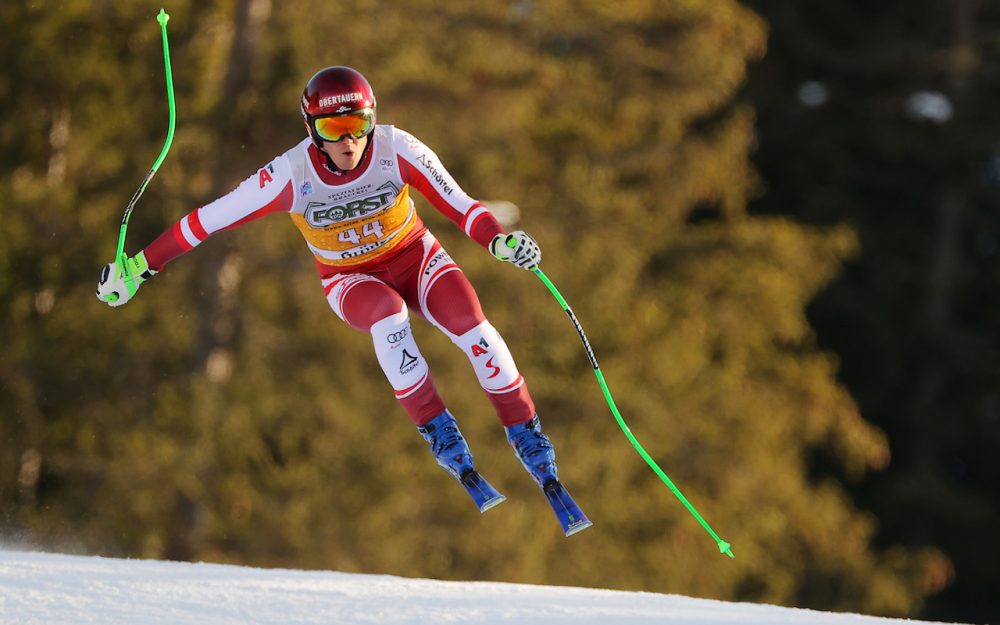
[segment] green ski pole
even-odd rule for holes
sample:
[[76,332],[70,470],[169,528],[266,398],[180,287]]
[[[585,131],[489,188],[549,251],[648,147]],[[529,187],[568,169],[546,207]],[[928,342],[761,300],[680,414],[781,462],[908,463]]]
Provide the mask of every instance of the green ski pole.
[[592,367],[608,404],[619,426],[639,454],[680,501],[717,543],[720,553],[724,553],[731,558],[735,557],[729,543],[721,539],[687,499],[674,484],[668,476],[648,454],[632,433],[618,410],[590,344],[580,323],[562,295],[548,277],[537,266],[531,270],[545,285],[561,306],[574,326],[583,344]]
[[[131,294],[135,294],[136,288],[133,277],[127,263],[128,257],[124,250],[127,229],[130,218],[136,204],[168,153],[174,135],[176,115],[171,67],[170,62],[167,32],[167,23],[170,17],[162,8],[156,18],[161,27],[167,91],[169,110],[169,125],[166,140],[158,157],[141,182],[128,204],[121,222],[119,237],[115,258],[116,263],[123,276],[126,286]],[[112,301],[117,300],[117,295],[112,295]]]

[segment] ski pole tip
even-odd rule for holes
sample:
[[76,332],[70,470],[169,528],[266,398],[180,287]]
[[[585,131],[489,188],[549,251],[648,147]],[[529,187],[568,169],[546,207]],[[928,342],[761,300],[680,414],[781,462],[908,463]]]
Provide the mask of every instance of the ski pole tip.
[[735,557],[732,551],[731,546],[729,543],[720,540],[719,545],[720,552],[726,555],[732,559],[736,558]]
[[157,20],[161,26],[166,26],[169,19],[169,13],[168,15],[162,7],[157,17]]

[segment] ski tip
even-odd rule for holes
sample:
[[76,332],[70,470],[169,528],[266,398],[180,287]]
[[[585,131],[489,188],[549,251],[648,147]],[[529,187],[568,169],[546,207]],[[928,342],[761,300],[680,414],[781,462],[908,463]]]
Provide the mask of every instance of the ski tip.
[[168,15],[162,7],[157,17],[157,21],[163,26],[165,26],[169,19],[169,13]]
[[506,501],[506,497],[502,495],[497,495],[497,496],[487,500],[482,503],[479,508],[481,513],[484,513],[489,510],[497,506]]
[[569,537],[578,533],[592,526],[593,524],[588,518],[581,518],[565,528],[564,532],[566,537]]
[[478,509],[482,513],[506,501],[506,497],[497,490],[475,470],[469,470],[459,481],[473,500]]
[[731,546],[729,543],[720,540],[719,545],[720,553],[727,555],[730,559],[736,559],[732,551]]

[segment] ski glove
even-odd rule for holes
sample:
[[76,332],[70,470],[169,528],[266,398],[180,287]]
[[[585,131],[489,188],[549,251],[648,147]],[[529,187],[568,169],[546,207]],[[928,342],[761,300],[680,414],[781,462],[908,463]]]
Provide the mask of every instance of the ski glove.
[[502,261],[510,262],[526,270],[531,270],[541,262],[541,252],[537,243],[531,236],[520,230],[516,230],[508,234],[497,234],[490,243],[489,250],[496,258]]
[[128,259],[125,264],[125,269],[132,277],[132,287],[130,288],[119,264],[115,262],[107,264],[102,270],[96,294],[98,299],[113,307],[121,306],[129,301],[137,291],[140,285],[157,273],[149,268],[143,251],[137,255]]

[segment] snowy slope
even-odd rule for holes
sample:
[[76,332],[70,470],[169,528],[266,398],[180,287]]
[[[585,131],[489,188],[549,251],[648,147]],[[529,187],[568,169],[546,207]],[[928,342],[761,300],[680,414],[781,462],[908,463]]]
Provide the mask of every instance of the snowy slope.
[[668,595],[574,588],[474,582],[449,582],[384,576],[286,570],[267,570],[223,565],[113,559],[0,550],[0,625],[56,625],[91,624],[124,625],[196,625],[387,624],[467,624],[471,625],[524,624],[624,625],[635,624],[698,625],[794,624],[811,625],[899,625],[920,622],[696,599]]

